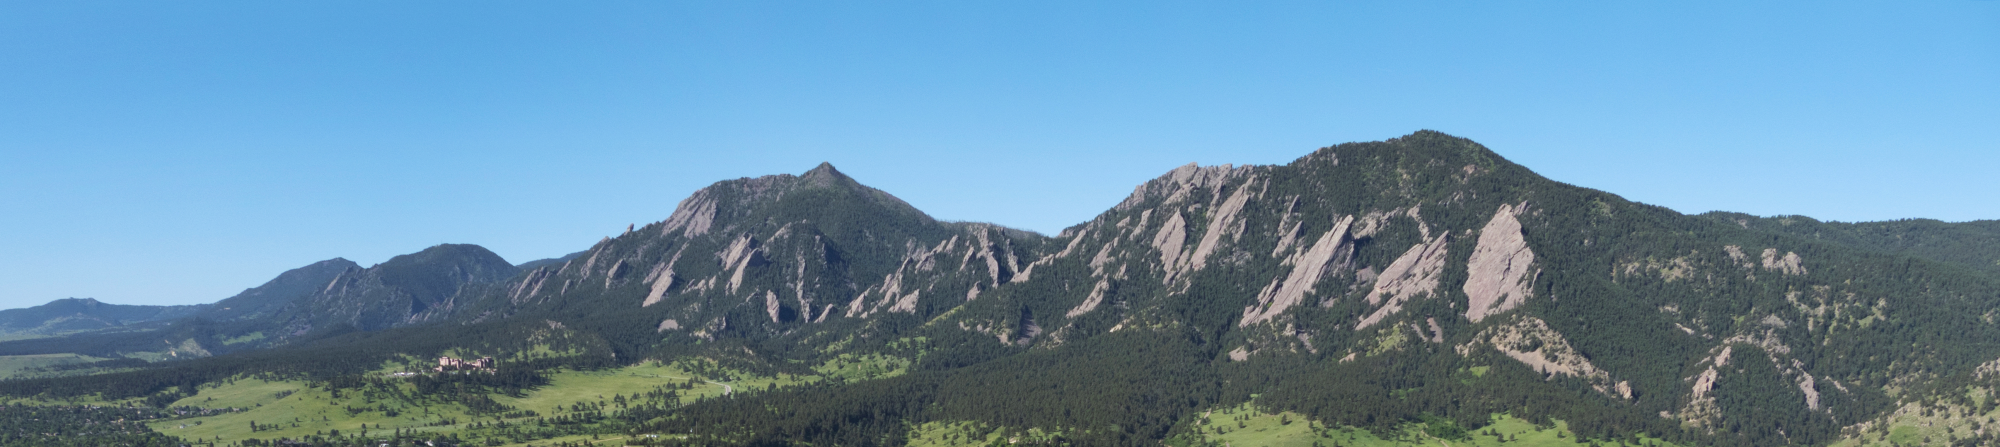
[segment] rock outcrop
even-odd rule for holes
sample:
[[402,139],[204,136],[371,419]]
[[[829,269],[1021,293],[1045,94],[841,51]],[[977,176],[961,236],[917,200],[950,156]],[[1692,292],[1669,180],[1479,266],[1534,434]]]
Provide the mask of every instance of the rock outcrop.
[[1276,278],[1258,294],[1256,304],[1246,308],[1238,326],[1246,326],[1270,320],[1286,310],[1304,301],[1313,291],[1313,287],[1330,268],[1344,264],[1351,258],[1353,249],[1348,229],[1354,221],[1353,216],[1344,216],[1330,229],[1319,237],[1310,249],[1298,253],[1286,261],[1293,266],[1289,273],[1280,278]]
[[1435,294],[1446,260],[1448,241],[1447,235],[1440,235],[1424,243],[1416,245],[1407,250],[1377,276],[1373,288],[1365,299],[1369,305],[1379,307],[1356,324],[1355,330],[1364,329],[1401,310],[1403,304],[1412,298]]
[[1540,272],[1533,267],[1535,256],[1526,243],[1517,214],[1526,210],[1526,204],[1516,206],[1503,204],[1480,232],[1478,243],[1468,261],[1468,278],[1463,289],[1468,298],[1468,308],[1464,316],[1476,323],[1489,316],[1510,310],[1522,304],[1532,295],[1533,286],[1532,281]]

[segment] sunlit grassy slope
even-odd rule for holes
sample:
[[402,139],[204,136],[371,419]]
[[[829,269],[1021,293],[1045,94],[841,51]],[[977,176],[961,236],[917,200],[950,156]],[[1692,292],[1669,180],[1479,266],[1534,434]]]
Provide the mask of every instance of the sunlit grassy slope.
[[[1578,440],[1562,421],[1557,421],[1551,426],[1537,426],[1527,421],[1504,415],[1496,415],[1490,425],[1469,431],[1455,439],[1440,438],[1433,427],[1422,424],[1407,424],[1401,432],[1385,438],[1367,430],[1350,427],[1329,427],[1295,413],[1264,413],[1251,404],[1237,407],[1213,410],[1194,421],[1204,438],[1202,443],[1188,443],[1195,445],[1292,447],[1374,446],[1589,446],[1592,440]],[[1668,442],[1642,437],[1638,443],[1615,440],[1597,440],[1599,445],[1674,446]]]
[[24,372],[29,369],[64,364],[89,362],[105,360],[101,358],[76,354],[37,354],[33,355],[22,355],[0,356],[0,378],[8,378]]
[[[345,390],[337,397],[324,389],[308,387],[305,382],[238,379],[203,389],[173,405],[212,408],[238,408],[238,412],[160,422],[150,425],[158,431],[192,441],[234,441],[249,438],[267,439],[331,434],[334,429],[345,435],[364,433],[371,435],[417,432],[427,436],[456,433],[465,439],[481,435],[470,426],[475,423],[523,423],[535,417],[504,418],[491,415],[472,415],[462,404],[396,396],[386,393]],[[531,410],[544,417],[566,413],[571,404],[609,402],[614,395],[642,393],[663,385],[679,385],[695,379],[695,387],[680,394],[685,403],[701,397],[795,383],[794,378],[745,378],[726,383],[708,381],[673,365],[647,364],[597,371],[563,371],[551,374],[551,384],[527,391],[522,397],[491,395],[494,400],[519,410]],[[591,435],[564,436],[556,440],[590,441]],[[267,427],[252,432],[251,422]],[[371,409],[358,412],[347,411],[349,407]],[[530,441],[542,446],[550,439]],[[404,391],[415,391],[409,384],[403,384]],[[606,434],[598,442],[615,438]]]

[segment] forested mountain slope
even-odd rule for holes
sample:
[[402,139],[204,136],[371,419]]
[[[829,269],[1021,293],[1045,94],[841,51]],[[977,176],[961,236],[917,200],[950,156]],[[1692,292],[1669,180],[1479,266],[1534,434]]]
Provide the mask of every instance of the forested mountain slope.
[[641,356],[652,346],[723,340],[754,345],[757,352],[785,352],[800,348],[798,359],[816,358],[824,344],[883,331],[894,333],[921,324],[1015,278],[1049,238],[989,224],[940,222],[886,193],[860,184],[824,163],[800,176],[780,175],[719,182],[683,200],[670,218],[605,240],[570,261],[538,267],[508,281],[485,286],[481,293],[465,293],[447,304],[451,318],[464,323],[491,321],[521,314],[554,320],[617,340],[619,349]]
[[1985,220],[1951,223],[1928,219],[1908,219],[1878,222],[1823,222],[1804,216],[1758,217],[1740,213],[1712,212],[1700,216],[1735,223],[1745,228],[1792,235],[1848,245],[1868,250],[1958,264],[1992,273],[2000,273],[2000,220]]
[[[603,240],[573,258],[518,270],[477,246],[441,246],[366,269],[349,267],[266,315],[297,341],[280,350],[166,364],[98,379],[123,384],[114,395],[172,401],[202,384],[247,372],[282,372],[323,383],[368,383],[368,365],[452,352],[500,357],[505,383],[448,388],[469,413],[514,411],[462,393],[520,394],[552,371],[688,362],[773,380],[770,388],[598,424],[669,445],[896,445],[960,432],[1014,433],[1032,442],[1080,445],[1199,445],[1227,437],[1209,416],[1236,407],[1309,419],[1305,433],[1332,441],[1362,436],[1503,440],[1489,424],[1514,419],[1597,440],[1713,445],[1766,445],[1886,442],[1898,411],[1990,411],[1990,399],[1954,398],[1989,385],[2000,345],[2000,277],[1969,262],[1994,253],[1943,244],[1977,225],[1885,239],[1721,215],[1690,216],[1543,178],[1469,140],[1427,131],[1387,141],[1333,145],[1280,166],[1183,166],[1140,186],[1118,206],[1052,237],[988,224],[939,221],[824,164],[804,173],[721,181],[684,199],[668,218]],[[3,383],[0,393],[79,393],[97,386],[81,378]],[[1966,416],[1937,442],[1990,443],[1996,438]]]
[[349,270],[362,268],[357,264],[343,258],[334,258],[286,271],[266,283],[215,303],[212,309],[204,313],[204,317],[216,320],[256,319],[271,316],[297,299],[324,289],[332,280]]

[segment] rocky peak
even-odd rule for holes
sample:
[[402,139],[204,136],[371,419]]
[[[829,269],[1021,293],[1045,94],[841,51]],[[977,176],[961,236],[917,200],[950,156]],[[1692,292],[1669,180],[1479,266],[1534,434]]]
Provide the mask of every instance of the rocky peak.
[[799,178],[815,185],[822,186],[832,186],[838,184],[843,184],[854,183],[854,180],[839,171],[832,165],[828,162],[823,162],[812,169],[802,174]]

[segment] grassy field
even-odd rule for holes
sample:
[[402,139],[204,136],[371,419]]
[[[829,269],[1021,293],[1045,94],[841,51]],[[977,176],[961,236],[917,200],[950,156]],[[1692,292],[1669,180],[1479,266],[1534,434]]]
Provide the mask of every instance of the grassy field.
[[1870,421],[1858,435],[1833,443],[1832,447],[1883,446],[1943,446],[1978,433],[1990,433],[2000,426],[2000,408],[1982,413],[1977,408],[1993,397],[1991,391],[1983,387],[1970,387],[1964,391],[1976,406],[1971,407],[1943,402],[1928,406],[1916,402],[1906,403],[1895,411],[1875,421]]
[[38,354],[29,355],[0,356],[0,378],[9,378],[24,373],[26,369],[73,363],[81,363],[105,360],[107,359],[76,354]]
[[[240,379],[214,387],[205,387],[195,395],[178,401],[173,405],[212,408],[237,408],[245,411],[217,415],[159,422],[150,425],[157,431],[190,440],[230,442],[248,438],[268,439],[320,434],[335,430],[345,433],[381,432],[401,429],[432,431],[427,425],[439,417],[464,416],[462,408],[441,405],[429,408],[413,408],[401,402],[389,406],[403,411],[393,418],[381,412],[348,413],[343,407],[389,405],[356,392],[336,397],[324,390],[308,388],[302,382]],[[252,422],[265,427],[252,431]]]
[[895,377],[905,373],[911,362],[906,359],[878,354],[859,355],[849,354],[842,354],[812,369],[824,377],[840,377],[851,381]]
[[671,365],[648,363],[621,368],[596,371],[565,371],[551,375],[551,384],[535,390],[524,397],[493,396],[494,400],[513,407],[547,413],[553,408],[583,402],[608,402],[614,395],[642,393],[668,383],[678,384],[694,378],[698,387],[682,394],[684,401],[690,401],[699,396],[715,397],[729,391],[761,390],[772,385],[784,386],[801,383],[798,377],[761,378],[747,377],[728,383],[707,381],[684,369]]
[[[455,433],[466,439],[481,439],[485,433],[473,428],[474,423],[491,424],[499,421],[527,425],[536,417],[501,418],[491,415],[473,415],[461,404],[400,397],[388,393],[345,390],[337,396],[327,390],[307,387],[304,382],[240,379],[200,389],[196,395],[179,400],[175,405],[209,408],[239,408],[245,411],[152,423],[153,429],[188,440],[231,442],[248,438],[267,439],[338,433],[377,435],[396,432],[417,433],[425,437]],[[694,389],[680,391],[683,402],[690,402],[699,397],[800,383],[796,377],[755,378],[745,377],[733,382],[710,382],[674,365],[646,364],[599,371],[560,371],[550,375],[551,384],[530,390],[520,397],[490,395],[491,399],[519,410],[531,410],[546,418],[571,413],[570,405],[582,403],[609,404],[614,396],[640,394],[663,385],[679,385],[695,379]],[[546,445],[558,441],[622,444],[623,437],[606,435],[594,440],[591,435],[573,435],[503,445]],[[405,392],[414,392],[412,385],[400,384]],[[358,412],[347,411],[349,407],[371,409]],[[252,432],[252,422],[262,427]]]
[[913,447],[946,447],[1008,445],[1023,443],[1034,444],[1054,438],[1056,434],[1042,429],[1016,430],[997,429],[981,423],[960,421],[947,423],[933,422],[920,425],[914,428],[908,438],[908,446]]
[[[1349,427],[1328,427],[1296,413],[1265,413],[1249,405],[1212,411],[1196,422],[1208,443],[1226,446],[1318,447],[1435,446],[1456,447],[1479,446],[1589,446],[1589,440],[1578,440],[1560,420],[1551,427],[1538,427],[1527,421],[1503,415],[1496,415],[1492,424],[1469,432],[1466,437],[1458,439],[1443,439],[1433,436],[1424,424],[1408,424],[1401,433],[1386,439],[1367,430]],[[1674,444],[1648,438],[1637,445],[1669,447]],[[1601,445],[1614,446],[1625,445],[1617,441],[1601,441]]]
[[[1473,430],[1457,439],[1444,439],[1433,436],[1425,424],[1410,424],[1401,432],[1386,438],[1362,429],[1350,427],[1329,427],[1295,413],[1265,413],[1249,405],[1210,411],[1192,421],[1203,435],[1202,442],[1176,442],[1164,444],[1182,447],[1197,446],[1284,447],[1362,447],[1419,446],[1465,447],[1474,446],[1542,446],[1561,447],[1594,445],[1588,440],[1579,441],[1560,420],[1550,427],[1539,427],[1524,420],[1498,414],[1490,425]],[[1000,429],[977,422],[928,422],[912,428],[908,440],[911,447],[956,447],[1009,445],[1050,439],[1054,434],[1039,429],[1023,430]],[[1674,447],[1671,443],[1648,438],[1640,440],[1639,446]],[[1595,445],[1610,446],[1633,445],[1601,440]]]

